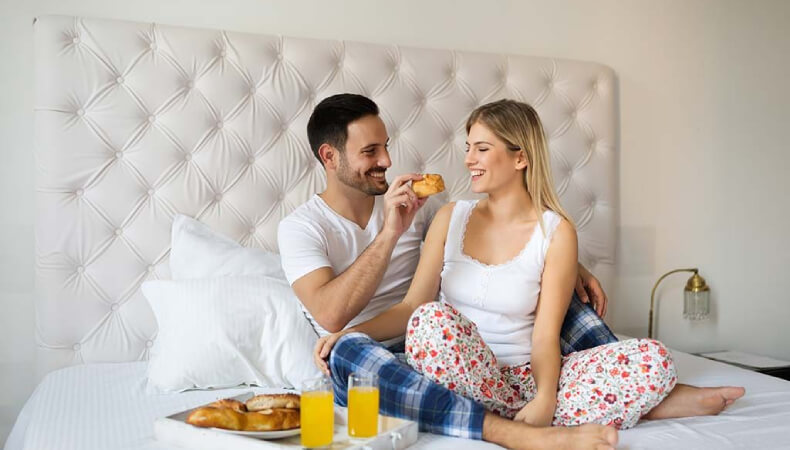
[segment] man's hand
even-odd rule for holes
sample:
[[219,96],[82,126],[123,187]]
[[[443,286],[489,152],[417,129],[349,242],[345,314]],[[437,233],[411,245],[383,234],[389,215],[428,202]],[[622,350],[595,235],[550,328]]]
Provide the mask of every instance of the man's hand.
[[411,224],[419,208],[423,206],[428,198],[418,199],[408,183],[410,181],[422,180],[422,175],[416,174],[405,174],[396,178],[391,184],[388,190],[384,195],[385,202],[384,221],[384,229],[392,233],[395,237],[400,237],[403,233]]
[[583,303],[592,303],[592,306],[598,315],[603,318],[607,311],[608,303],[608,299],[600,283],[583,265],[579,263],[578,268],[578,275],[575,290]]
[[556,395],[554,396],[537,396],[523,407],[517,414],[513,420],[520,421],[535,426],[544,427],[551,426],[556,408]]
[[314,348],[314,362],[323,374],[330,375],[329,367],[327,361],[330,354],[331,350],[339,338],[353,330],[347,329],[339,332],[324,336],[319,338]]

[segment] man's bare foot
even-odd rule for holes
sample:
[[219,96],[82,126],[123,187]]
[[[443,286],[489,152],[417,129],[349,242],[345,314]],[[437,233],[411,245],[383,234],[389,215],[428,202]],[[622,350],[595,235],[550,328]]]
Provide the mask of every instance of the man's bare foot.
[[642,418],[650,420],[708,415],[717,415],[736,400],[744,395],[745,389],[741,387],[710,387],[702,388],[681,384],[677,384],[667,397],[647,414]]
[[537,427],[503,418],[491,413],[486,413],[483,426],[483,439],[509,448],[535,450],[563,450],[578,449],[601,450],[614,450],[618,440],[617,430],[613,428],[595,424],[588,424],[576,427]]

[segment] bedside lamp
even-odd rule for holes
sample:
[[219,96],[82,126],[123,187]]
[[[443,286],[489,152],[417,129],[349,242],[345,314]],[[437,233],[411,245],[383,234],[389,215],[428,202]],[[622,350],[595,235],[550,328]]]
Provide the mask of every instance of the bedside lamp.
[[693,274],[688,280],[684,290],[684,306],[683,315],[685,319],[698,320],[707,318],[710,310],[710,295],[709,288],[704,279],[698,273],[698,268],[691,268],[689,269],[678,269],[668,272],[660,277],[654,286],[651,295],[651,299],[649,315],[649,319],[648,338],[653,338],[653,323],[655,299],[654,298],[655,292],[660,282],[669,275],[680,272],[693,272]]

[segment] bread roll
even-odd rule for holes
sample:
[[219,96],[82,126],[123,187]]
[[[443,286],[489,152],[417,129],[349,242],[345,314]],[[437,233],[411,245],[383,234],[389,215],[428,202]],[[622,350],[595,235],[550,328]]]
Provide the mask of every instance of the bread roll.
[[276,408],[299,409],[300,407],[300,396],[297,394],[292,394],[263,394],[254,396],[246,402],[246,407],[248,411],[257,411]]

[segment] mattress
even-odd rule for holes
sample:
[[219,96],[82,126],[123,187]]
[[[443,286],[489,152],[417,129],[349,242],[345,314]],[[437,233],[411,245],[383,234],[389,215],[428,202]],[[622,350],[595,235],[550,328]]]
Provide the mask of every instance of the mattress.
[[[146,388],[145,378],[146,362],[110,364],[88,364],[61,369],[48,375],[39,385],[23,408],[5,446],[5,450],[96,449],[161,450],[167,448],[154,440],[152,424],[155,419],[220,398],[248,392],[249,388],[162,394],[153,392]],[[620,448],[637,449],[681,448],[690,449],[754,448],[768,449],[790,448],[790,382],[675,351],[674,355],[681,382],[702,386],[725,385],[743,385],[747,391],[745,396],[719,416],[641,422],[634,428],[620,433]],[[499,448],[491,444],[422,433],[414,448]]]

